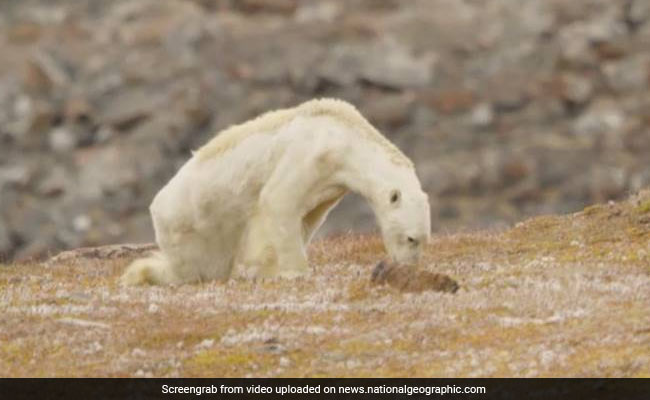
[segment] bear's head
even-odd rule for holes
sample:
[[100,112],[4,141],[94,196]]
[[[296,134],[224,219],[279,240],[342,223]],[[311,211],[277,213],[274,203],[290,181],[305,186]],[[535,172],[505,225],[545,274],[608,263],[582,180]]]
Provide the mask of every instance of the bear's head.
[[382,195],[380,200],[383,204],[378,207],[380,211],[377,216],[385,246],[392,259],[396,262],[404,264],[417,264],[422,252],[430,237],[430,209],[428,196],[418,187],[394,187],[385,191]]

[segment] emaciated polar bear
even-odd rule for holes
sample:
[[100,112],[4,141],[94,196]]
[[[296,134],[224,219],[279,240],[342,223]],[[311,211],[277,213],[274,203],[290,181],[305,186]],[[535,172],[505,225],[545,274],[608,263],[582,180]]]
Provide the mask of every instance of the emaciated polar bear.
[[411,161],[383,136],[351,105],[341,100],[321,99],[306,102],[294,108],[269,112],[247,122],[224,130],[200,149],[156,195],[150,207],[159,252],[150,257],[134,261],[121,278],[122,283],[130,285],[144,283],[163,284],[227,279],[232,275],[267,277],[297,277],[309,271],[306,253],[307,245],[330,211],[349,190],[359,193],[368,201],[377,219],[387,251],[396,262],[412,264],[417,262],[430,233],[430,210],[427,196],[422,190]]

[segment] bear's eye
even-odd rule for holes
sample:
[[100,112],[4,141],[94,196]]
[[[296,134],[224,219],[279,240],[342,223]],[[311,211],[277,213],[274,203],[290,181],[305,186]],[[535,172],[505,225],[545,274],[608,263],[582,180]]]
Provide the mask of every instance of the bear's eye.
[[390,196],[390,202],[391,204],[395,204],[399,201],[400,197],[400,193],[399,190],[392,190]]

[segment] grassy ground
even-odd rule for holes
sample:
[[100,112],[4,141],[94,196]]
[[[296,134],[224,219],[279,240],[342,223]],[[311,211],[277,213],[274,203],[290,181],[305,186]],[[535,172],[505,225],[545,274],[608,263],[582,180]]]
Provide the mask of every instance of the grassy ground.
[[370,236],[345,236],[319,241],[310,248],[313,275],[296,281],[237,281],[168,287],[120,288],[115,282],[129,258],[96,258],[86,255],[48,264],[11,265],[0,268],[0,376],[518,376],[650,376],[650,191],[620,203],[592,206],[574,215],[538,217],[524,222],[507,231],[435,236],[426,251],[425,269],[446,274],[457,280],[461,287],[454,295],[435,292],[402,293],[388,286],[371,286],[370,273],[376,262],[385,255],[379,238]]

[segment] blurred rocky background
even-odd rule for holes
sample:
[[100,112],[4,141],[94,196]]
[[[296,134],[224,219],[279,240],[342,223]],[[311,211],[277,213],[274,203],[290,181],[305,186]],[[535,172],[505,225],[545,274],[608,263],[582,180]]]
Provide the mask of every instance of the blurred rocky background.
[[[151,241],[154,237],[146,208],[154,195],[191,153],[220,129],[270,109],[294,105],[312,97],[337,96],[358,105],[363,114],[415,161],[421,178],[434,203],[434,229],[441,232],[503,226],[531,214],[571,212],[591,203],[620,198],[650,183],[650,1],[646,0],[377,0],[323,1],[305,0],[1,0],[0,9],[0,258],[7,260],[43,255],[64,248],[119,242]],[[323,234],[374,229],[371,212],[359,199],[349,195],[325,226]]]

